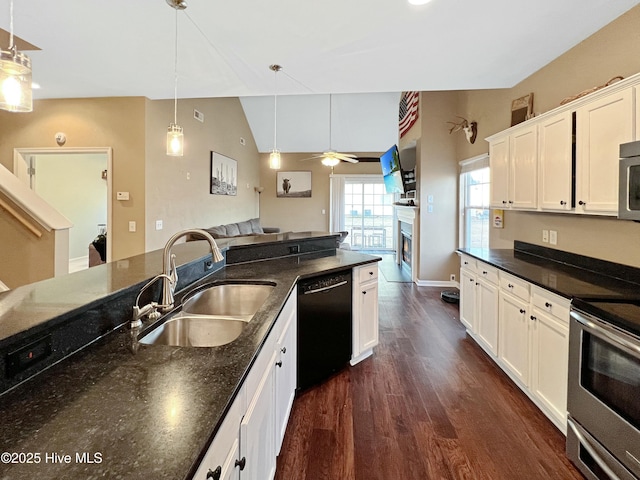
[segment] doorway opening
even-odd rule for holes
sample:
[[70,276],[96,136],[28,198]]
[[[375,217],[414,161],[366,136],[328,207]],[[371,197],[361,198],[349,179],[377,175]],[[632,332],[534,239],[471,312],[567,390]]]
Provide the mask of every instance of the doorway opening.
[[73,223],[73,227],[69,230],[69,272],[81,270],[89,267],[89,246],[96,239],[101,246],[106,240],[106,247],[101,251],[104,261],[110,261],[112,249],[111,222],[111,196],[112,186],[111,177],[112,159],[111,148],[67,148],[51,149],[29,148],[14,149],[14,174],[22,181]]

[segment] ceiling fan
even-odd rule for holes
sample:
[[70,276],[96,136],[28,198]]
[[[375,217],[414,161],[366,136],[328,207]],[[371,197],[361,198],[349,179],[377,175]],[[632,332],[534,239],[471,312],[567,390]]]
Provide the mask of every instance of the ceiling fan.
[[332,96],[330,93],[329,98],[329,150],[323,152],[308,158],[302,159],[303,161],[316,159],[320,158],[323,165],[333,167],[337,165],[341,161],[352,163],[358,163],[357,156],[352,154],[338,152],[332,149]]

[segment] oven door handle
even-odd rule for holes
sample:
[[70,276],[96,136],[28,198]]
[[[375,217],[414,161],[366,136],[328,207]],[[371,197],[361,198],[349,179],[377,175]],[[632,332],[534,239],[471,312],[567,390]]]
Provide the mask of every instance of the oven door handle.
[[587,451],[602,470],[613,480],[621,480],[619,476],[614,473],[604,460],[601,457],[585,436],[579,430],[571,418],[567,418],[567,423],[577,438],[580,443]]
[[578,322],[598,336],[604,337],[619,346],[625,351],[637,358],[640,359],[640,345],[628,340],[620,335],[610,331],[608,329],[604,328],[575,310],[570,313]]

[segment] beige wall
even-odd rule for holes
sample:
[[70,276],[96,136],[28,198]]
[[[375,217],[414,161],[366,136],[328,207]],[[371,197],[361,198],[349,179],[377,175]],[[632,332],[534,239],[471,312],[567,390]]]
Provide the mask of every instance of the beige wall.
[[[145,213],[144,190],[144,160],[145,156],[144,129],[145,99],[140,97],[122,98],[96,98],[35,101],[33,113],[19,114],[0,111],[0,162],[13,172],[13,148],[58,148],[54,138],[57,132],[65,132],[67,139],[65,147],[113,147],[113,195],[118,191],[129,191],[131,200],[124,202],[113,201],[113,218],[112,231],[114,260],[144,252],[144,223]],[[128,233],[128,223],[131,219],[136,221],[139,227],[136,233]]]
[[[168,238],[176,232],[185,228],[206,227],[250,219],[257,216],[258,196],[254,189],[260,183],[259,156],[251,131],[238,98],[217,98],[213,99],[185,99],[178,102],[178,124],[184,128],[185,144],[184,157],[171,157],[166,155],[166,133],[169,123],[173,118],[173,101],[147,101],[146,116],[146,251],[162,248]],[[214,195],[209,193],[211,150],[237,160],[238,190],[236,196]],[[204,114],[205,123],[195,120],[193,114],[194,107]],[[163,220],[163,230],[155,231],[155,220]],[[241,144],[240,137],[245,139],[245,145]]]
[[[511,89],[500,90],[460,92],[457,113],[479,123],[478,141],[473,145],[467,144],[461,136],[457,138],[457,155],[459,160],[488,152],[488,145],[484,138],[509,127],[511,101],[530,92],[534,92],[534,112],[542,113],[558,106],[563,99],[595,86],[603,84],[616,75],[627,77],[640,71],[640,6],[637,6]],[[595,217],[519,212],[505,212],[505,229],[490,229],[490,243],[493,248],[511,248],[515,239],[542,245],[542,228],[558,231],[558,249],[640,267],[640,224],[603,217]]]
[[[8,212],[0,208],[0,260],[0,280],[10,288],[15,287],[54,276],[55,244],[55,232],[48,232],[36,222],[25,216],[27,220],[43,234],[39,239]],[[19,213],[21,211],[13,202],[3,195],[0,195],[3,201]]]
[[[276,171],[268,167],[269,154],[262,154],[260,160],[260,180],[264,190],[260,196],[260,213],[262,226],[280,227],[282,231],[329,231],[329,210],[330,206],[329,189],[329,183],[331,168],[322,165],[319,159],[300,161],[311,156],[307,153],[282,153],[282,171],[312,171],[312,198],[276,198]],[[355,164],[343,162],[334,167],[334,174],[381,174],[379,163],[362,162]],[[362,154],[362,156],[372,157],[382,155],[381,152]]]

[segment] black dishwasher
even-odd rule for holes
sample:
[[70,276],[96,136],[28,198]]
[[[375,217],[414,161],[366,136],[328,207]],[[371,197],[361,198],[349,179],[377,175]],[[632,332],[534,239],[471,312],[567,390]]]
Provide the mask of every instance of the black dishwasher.
[[303,390],[324,380],[345,366],[350,361],[352,350],[352,283],[351,270],[347,270],[305,279],[298,282],[297,369],[297,390]]

